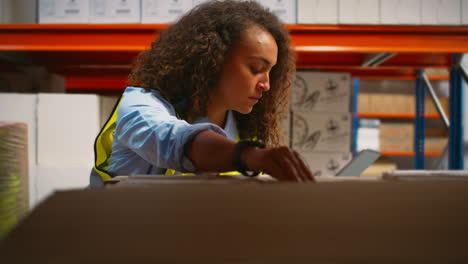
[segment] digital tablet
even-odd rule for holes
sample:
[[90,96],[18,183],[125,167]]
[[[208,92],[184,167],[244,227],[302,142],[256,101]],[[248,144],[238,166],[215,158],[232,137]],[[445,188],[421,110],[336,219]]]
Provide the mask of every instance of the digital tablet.
[[380,152],[374,150],[366,149],[361,151],[347,164],[339,171],[337,173],[335,176],[360,176],[363,171],[365,170],[372,164],[380,157]]

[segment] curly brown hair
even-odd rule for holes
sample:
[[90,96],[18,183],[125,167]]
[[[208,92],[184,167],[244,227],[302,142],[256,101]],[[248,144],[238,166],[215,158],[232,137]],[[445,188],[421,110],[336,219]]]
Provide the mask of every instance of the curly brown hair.
[[137,85],[144,88],[158,90],[170,103],[174,105],[179,116],[189,122],[206,115],[206,104],[210,90],[216,87],[225,61],[232,49],[238,42],[243,31],[253,25],[259,25],[271,34],[274,38],[278,47],[278,54],[277,63],[270,72],[270,89],[248,115],[235,112],[240,139],[255,138],[263,140],[268,146],[279,145],[280,137],[279,121],[286,114],[289,96],[289,91],[295,69],[295,53],[292,51],[288,32],[276,16],[256,2],[238,1],[229,1],[211,1],[196,7],[189,12],[176,23],[161,33],[159,37],[151,45],[151,49],[141,52],[129,77],[130,84]]

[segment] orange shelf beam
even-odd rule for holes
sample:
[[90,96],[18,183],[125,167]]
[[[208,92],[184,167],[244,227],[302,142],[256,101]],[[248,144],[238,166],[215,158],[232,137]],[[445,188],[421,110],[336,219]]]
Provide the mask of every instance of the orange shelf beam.
[[[463,53],[468,52],[468,27],[454,26],[439,27],[435,26],[322,26],[288,25],[294,46],[298,53],[321,52],[392,52]],[[140,51],[148,48],[150,44],[168,25],[145,25],[141,24],[119,25],[73,25],[32,24],[28,25],[0,25],[0,51],[136,51]]]
[[[415,118],[415,114],[409,113],[358,113],[358,117],[361,118],[371,118],[396,119],[413,119]],[[432,113],[430,114],[426,114],[425,117],[429,119],[437,119],[441,117],[438,113]]]
[[[389,152],[385,151],[380,153],[382,154],[380,155],[385,156],[395,156],[410,157],[415,155],[415,152]],[[433,157],[442,156],[443,153],[441,152],[425,152],[425,156],[429,156]]]

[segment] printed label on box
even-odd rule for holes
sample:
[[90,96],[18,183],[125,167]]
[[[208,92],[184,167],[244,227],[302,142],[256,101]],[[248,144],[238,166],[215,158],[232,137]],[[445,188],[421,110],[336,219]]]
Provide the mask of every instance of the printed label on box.
[[350,75],[346,73],[329,73],[307,72],[298,72],[291,93],[291,109],[294,111],[316,111],[339,112],[349,112],[350,104],[351,87],[350,86]]
[[91,5],[91,10],[90,23],[140,23],[140,0],[92,0]]
[[260,0],[259,2],[266,7],[273,13],[277,15],[283,23],[291,24],[295,24],[296,22],[296,1],[288,0]]
[[294,112],[292,116],[293,120],[292,134],[293,148],[298,150],[307,152],[314,151],[325,151],[350,152],[350,131],[351,121],[349,113],[321,113],[299,112]]
[[39,0],[39,23],[89,23],[89,0]]
[[192,0],[142,0],[142,23],[173,23],[192,8],[193,4]]

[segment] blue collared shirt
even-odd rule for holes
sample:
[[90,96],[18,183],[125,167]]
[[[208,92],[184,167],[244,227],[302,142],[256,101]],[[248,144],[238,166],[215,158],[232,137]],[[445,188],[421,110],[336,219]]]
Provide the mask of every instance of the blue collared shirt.
[[156,90],[148,91],[139,87],[126,87],[118,111],[112,149],[112,156],[107,170],[114,175],[151,174],[164,174],[166,167],[181,172],[195,172],[196,169],[190,159],[185,156],[184,147],[195,135],[204,130],[210,130],[218,133],[234,141],[236,140],[237,130],[236,122],[232,111],[228,112],[224,129],[210,122],[206,117],[199,119],[191,124],[177,117],[174,107]]

